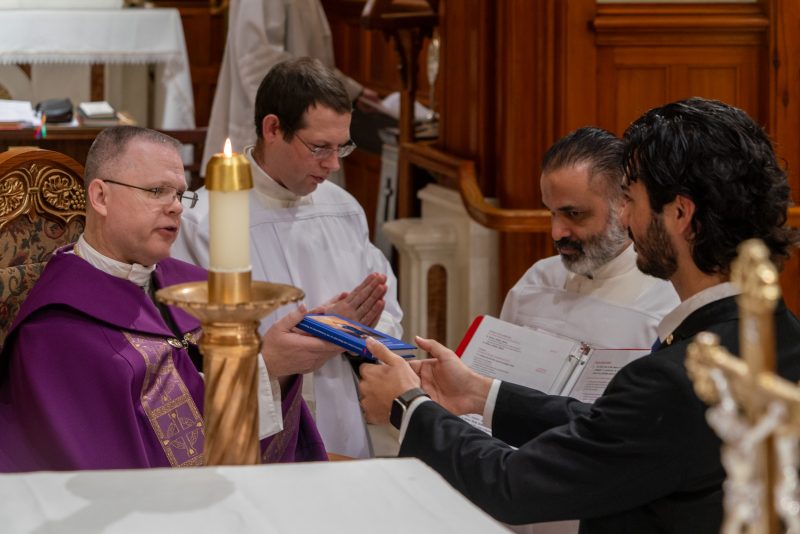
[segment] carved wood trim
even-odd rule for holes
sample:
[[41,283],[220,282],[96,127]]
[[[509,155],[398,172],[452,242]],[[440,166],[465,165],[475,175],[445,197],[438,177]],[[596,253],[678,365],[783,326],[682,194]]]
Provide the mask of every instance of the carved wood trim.
[[9,221],[27,214],[31,221],[40,216],[66,224],[76,217],[83,217],[85,213],[85,192],[83,184],[83,166],[67,156],[53,151],[31,148],[9,150],[0,155],[0,231]]
[[[463,159],[441,151],[430,143],[404,143],[401,147],[401,156],[405,158],[409,165],[415,165],[425,169],[441,178],[440,183],[454,187],[459,191],[466,210],[472,219],[485,227],[502,232],[527,233],[545,233],[550,231],[550,214],[548,210],[505,209],[496,207],[487,202],[478,185],[475,173],[475,162]],[[800,207],[789,207],[787,225],[793,227],[800,227]]]
[[401,157],[405,158],[409,165],[416,165],[442,177],[445,183],[455,184],[460,194],[465,207],[471,218],[480,224],[491,229],[503,232],[513,232],[536,233],[550,231],[550,212],[545,210],[504,209],[493,206],[487,202],[480,189],[475,175],[475,165],[473,161],[459,158],[441,151],[428,143],[406,143],[401,146]]
[[769,26],[769,19],[761,4],[723,5],[696,4],[689,5],[599,4],[592,26],[596,33],[598,45],[622,45],[641,46],[667,44],[674,46],[677,38],[682,44],[723,45],[762,44],[766,37]]

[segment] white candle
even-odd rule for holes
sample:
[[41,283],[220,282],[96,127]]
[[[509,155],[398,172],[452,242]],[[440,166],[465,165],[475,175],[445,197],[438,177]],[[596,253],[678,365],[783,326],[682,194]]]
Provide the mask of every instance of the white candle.
[[246,166],[247,175],[249,179],[249,163],[241,154],[231,154],[230,140],[226,140],[224,154],[216,154],[209,163],[209,169],[214,165],[216,174],[214,185],[208,184],[209,198],[209,270],[219,272],[243,272],[251,270],[249,239],[249,189],[241,189],[242,164]]

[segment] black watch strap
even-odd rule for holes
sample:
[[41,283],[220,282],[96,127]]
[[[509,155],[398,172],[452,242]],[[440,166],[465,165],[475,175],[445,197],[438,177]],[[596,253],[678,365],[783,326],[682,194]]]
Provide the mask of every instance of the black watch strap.
[[391,409],[390,416],[390,422],[395,428],[400,429],[403,417],[410,404],[417,398],[422,396],[429,397],[429,395],[420,388],[412,388],[394,399]]

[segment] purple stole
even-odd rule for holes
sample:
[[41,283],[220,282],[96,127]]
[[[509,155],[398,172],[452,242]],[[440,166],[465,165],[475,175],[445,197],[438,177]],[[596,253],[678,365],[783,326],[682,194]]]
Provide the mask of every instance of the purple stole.
[[[0,471],[13,471],[192,466],[203,464],[204,423],[202,417],[204,385],[183,343],[196,343],[200,325],[196,319],[178,308],[167,308],[180,336],[173,334],[149,296],[134,284],[102,272],[69,252],[70,246],[55,253],[12,324],[0,360]],[[261,441],[262,462],[326,460],[325,450],[310,413],[301,396],[302,377],[297,376],[283,396],[284,430]],[[156,287],[207,279],[206,271],[178,260],[166,259],[158,264],[153,279]]]

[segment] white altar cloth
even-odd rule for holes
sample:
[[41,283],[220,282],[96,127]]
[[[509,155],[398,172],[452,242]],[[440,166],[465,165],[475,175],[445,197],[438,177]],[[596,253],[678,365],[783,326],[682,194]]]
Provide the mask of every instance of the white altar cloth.
[[166,129],[194,129],[194,106],[190,72],[182,24],[178,10],[169,8],[148,9],[0,10],[0,64],[88,63],[156,64],[155,127]]
[[508,531],[465,499],[432,470],[417,459],[376,459],[339,462],[232,467],[66,472],[46,472],[16,475],[0,475],[0,528],[3,532],[44,534],[74,532],[115,534],[160,532],[196,534],[234,532],[238,534],[301,533],[345,533],[350,534],[383,532],[410,533],[490,533]]

